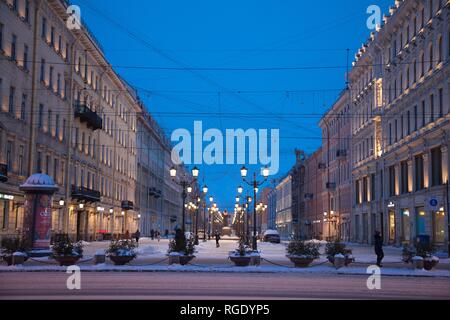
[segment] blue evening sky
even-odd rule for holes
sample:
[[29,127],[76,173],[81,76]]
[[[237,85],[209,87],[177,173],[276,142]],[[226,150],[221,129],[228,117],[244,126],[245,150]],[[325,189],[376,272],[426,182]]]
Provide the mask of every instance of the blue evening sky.
[[[294,148],[300,148],[311,154],[321,143],[321,132],[317,125],[322,113],[329,108],[345,84],[346,49],[350,48],[350,64],[356,51],[371,33],[366,27],[367,7],[373,4],[379,5],[384,13],[394,0],[326,0],[322,1],[272,0],[73,0],[73,4],[80,5],[82,17],[101,44],[108,60],[119,74],[138,90],[140,96],[169,137],[175,128],[186,128],[192,131],[194,119],[203,121],[204,130],[210,128],[226,129],[275,128],[280,129],[280,170],[277,176],[283,176],[295,162]],[[241,165],[199,166],[211,193],[215,197],[220,208],[233,209],[236,187],[241,184],[239,169]],[[155,70],[144,67],[195,68],[259,68],[282,67],[330,67],[334,68],[270,71],[220,71]],[[251,171],[260,168],[250,166]]]

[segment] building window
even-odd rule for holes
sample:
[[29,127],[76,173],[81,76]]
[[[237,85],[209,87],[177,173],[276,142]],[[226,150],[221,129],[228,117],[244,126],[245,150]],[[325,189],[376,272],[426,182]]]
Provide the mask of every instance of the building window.
[[0,51],[4,52],[2,51],[4,51],[3,44],[3,35],[4,25],[0,23]]
[[30,18],[30,2],[29,0],[25,0],[25,12],[24,19],[26,23],[29,23],[30,21],[29,16]]
[[23,120],[25,120],[26,108],[27,99],[27,95],[25,94],[22,95],[21,113],[20,119]]
[[425,100],[423,100],[422,103],[422,127],[425,127],[426,121],[426,115],[425,104]]
[[433,67],[433,46],[431,43],[429,50],[429,71],[431,71]]
[[8,112],[12,115],[14,115],[15,97],[15,89],[14,87],[10,87],[9,101]]
[[62,132],[62,141],[65,141],[66,139],[66,119],[63,119]]
[[422,51],[421,55],[421,59],[420,57],[421,63],[421,72],[420,76],[423,77],[425,73],[425,55]]
[[51,29],[50,40],[50,44],[54,49],[55,43],[55,29],[52,25]]
[[371,181],[370,196],[370,200],[373,201],[376,199],[376,176],[375,174],[371,174]]
[[430,96],[430,122],[434,122],[434,115],[435,117],[434,110],[434,96],[432,93]]
[[60,119],[60,115],[58,114],[56,114],[55,119],[55,135],[59,140],[59,131]]
[[395,166],[391,166],[390,168],[389,166],[389,194],[391,197],[396,195],[395,188],[396,190],[396,183],[395,170]]
[[47,20],[44,16],[42,19],[42,21],[41,36],[44,40],[45,42],[47,35]]
[[53,176],[54,180],[58,183],[59,182],[58,171],[59,160],[55,158],[53,164]]
[[17,43],[17,36],[13,34],[12,36],[11,47],[11,60],[13,61],[17,61]]
[[407,161],[403,161],[402,163],[401,161],[401,193],[404,194],[408,193],[409,189],[408,180],[409,171],[408,170],[408,165]]
[[49,88],[53,90],[53,75],[54,67],[52,67],[54,66],[50,67],[49,74]]
[[363,179],[363,203],[366,203],[368,200],[368,179],[369,178],[365,177]]
[[40,76],[40,80],[41,82],[45,82],[45,69],[46,63],[45,59],[41,59],[41,63]]
[[424,188],[424,169],[423,156],[421,155],[417,155],[419,156],[415,156],[415,187],[416,191],[423,190]]
[[27,45],[24,45],[23,62],[23,69],[27,71],[28,71],[28,53],[29,49]]
[[442,36],[440,36],[438,42],[438,61],[439,63],[442,62],[443,56],[443,45]]
[[42,173],[42,154],[41,152],[37,152],[37,159],[36,166],[36,170],[38,173]]
[[12,141],[8,141],[7,143],[6,150],[6,163],[8,167],[8,171],[12,172],[13,156],[13,143]]
[[389,127],[389,145],[392,145],[392,125],[390,122]]
[[432,186],[437,186],[442,184],[442,155],[441,148],[439,147],[431,150],[431,154],[432,178]]
[[439,118],[443,117],[443,88],[440,88],[439,91]]
[[413,67],[413,83],[416,83],[417,77],[417,62],[418,61],[414,60]]
[[394,142],[397,142],[398,140],[398,121],[399,120],[395,119],[394,132]]
[[19,154],[18,163],[19,175],[23,176],[24,174],[24,147],[25,146],[21,145],[19,147]]
[[13,0],[12,3],[12,10],[15,12],[19,11],[18,10],[18,5],[17,0]]
[[44,107],[41,103],[39,106],[38,121],[38,127],[39,129],[43,129],[43,123],[44,111]]
[[58,91],[56,91],[59,96],[61,96],[61,74],[58,74],[57,77],[57,88],[56,90]]
[[47,131],[50,135],[51,134],[52,124],[52,111],[50,110],[48,110],[47,117]]
[[418,105],[414,106],[414,131],[418,130],[417,129],[418,108],[417,106]]
[[9,213],[9,209],[10,201],[6,200],[0,202],[0,206],[1,204],[3,208],[2,213],[2,229],[7,229],[8,227]]
[[46,158],[46,172],[44,172],[48,175],[51,175],[50,169],[51,167],[51,159],[49,155],[47,155]]
[[445,210],[446,209],[442,208],[440,210],[435,212],[433,210],[433,242],[436,243],[444,243],[445,239],[445,230],[447,222],[446,219]]
[[408,110],[407,115],[407,135],[410,135],[411,133],[411,114],[410,110]]

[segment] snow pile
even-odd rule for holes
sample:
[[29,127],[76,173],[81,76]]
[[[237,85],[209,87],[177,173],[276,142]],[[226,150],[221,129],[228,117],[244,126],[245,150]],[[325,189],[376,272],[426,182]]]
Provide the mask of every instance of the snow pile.
[[138,255],[143,256],[153,255],[161,253],[161,252],[158,248],[158,247],[151,245],[142,245],[144,246],[139,246],[135,251]]

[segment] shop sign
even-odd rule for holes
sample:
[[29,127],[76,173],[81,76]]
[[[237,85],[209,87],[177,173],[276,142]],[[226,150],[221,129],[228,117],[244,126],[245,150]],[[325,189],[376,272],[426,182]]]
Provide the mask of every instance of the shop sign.
[[4,194],[0,194],[0,199],[9,200],[14,200],[14,196],[12,195]]

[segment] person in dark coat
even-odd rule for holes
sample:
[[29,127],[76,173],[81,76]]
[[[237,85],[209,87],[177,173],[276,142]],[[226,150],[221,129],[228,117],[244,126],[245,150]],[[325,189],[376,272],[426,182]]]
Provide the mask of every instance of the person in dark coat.
[[154,240],[155,232],[152,228],[150,232],[151,240]]
[[219,244],[220,236],[220,235],[218,231],[216,231],[215,234],[216,246],[217,248],[220,247],[220,242]]
[[375,252],[377,256],[377,265],[378,267],[382,267],[382,265],[381,263],[384,257],[383,246],[383,240],[380,231],[375,231],[374,238]]
[[139,228],[135,233],[135,237],[137,244],[139,242],[140,234]]

